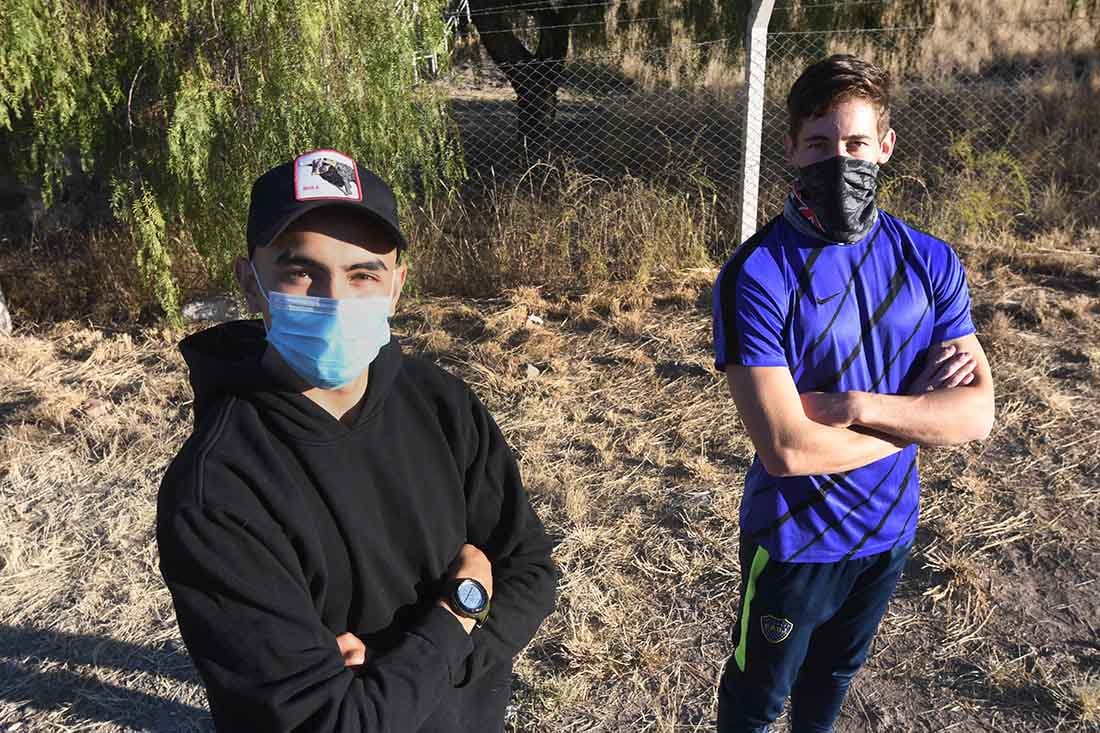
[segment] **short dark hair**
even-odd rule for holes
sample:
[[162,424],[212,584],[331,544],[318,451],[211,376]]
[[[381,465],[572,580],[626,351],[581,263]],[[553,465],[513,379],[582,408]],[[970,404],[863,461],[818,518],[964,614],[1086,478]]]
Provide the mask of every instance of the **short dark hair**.
[[789,133],[796,144],[803,121],[825,115],[836,106],[852,99],[862,99],[872,104],[878,115],[878,131],[881,139],[890,128],[890,106],[891,82],[887,73],[876,65],[852,55],[838,54],[812,64],[806,68],[792,86],[787,98],[787,106],[789,118]]

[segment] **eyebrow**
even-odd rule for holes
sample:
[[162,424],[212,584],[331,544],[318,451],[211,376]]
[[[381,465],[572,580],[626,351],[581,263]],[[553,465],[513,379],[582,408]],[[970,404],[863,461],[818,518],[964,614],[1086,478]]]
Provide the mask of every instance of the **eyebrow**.
[[[281,266],[295,266],[306,267],[324,271],[329,269],[326,265],[306,256],[294,253],[289,250],[285,250],[274,259],[275,264]],[[357,270],[378,271],[388,271],[387,265],[379,258],[353,264],[342,267],[346,273]]]
[[[871,140],[873,137],[863,134],[856,134],[842,137],[841,141],[864,141]],[[805,138],[803,142],[807,143],[821,141],[825,141],[827,142],[833,138],[823,135],[813,135]]]

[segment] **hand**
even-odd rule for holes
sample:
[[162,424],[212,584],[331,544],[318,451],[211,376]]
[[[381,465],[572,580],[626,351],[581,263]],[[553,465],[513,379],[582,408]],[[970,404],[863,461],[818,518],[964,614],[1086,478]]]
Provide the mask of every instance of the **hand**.
[[480,582],[491,598],[493,593],[493,580],[491,563],[485,554],[478,548],[470,544],[464,544],[460,550],[452,566],[451,578],[472,578]]
[[800,395],[804,411],[807,417],[815,422],[832,427],[845,428],[859,422],[861,392],[841,392],[837,393],[809,392]]
[[[471,578],[477,580],[486,590],[491,599],[493,592],[492,566],[486,555],[478,548],[470,544],[464,544],[452,564],[448,579],[461,578]],[[460,616],[453,611],[445,599],[441,599],[438,604],[452,613],[462,624],[467,633],[471,633],[475,625],[475,620]]]
[[352,633],[348,632],[336,637],[337,644],[343,657],[345,666],[350,667],[362,665],[366,663],[367,655],[367,649],[361,640]]
[[974,380],[977,363],[972,354],[961,352],[953,345],[940,345],[930,349],[923,369],[909,390],[909,394],[917,394],[971,384]]

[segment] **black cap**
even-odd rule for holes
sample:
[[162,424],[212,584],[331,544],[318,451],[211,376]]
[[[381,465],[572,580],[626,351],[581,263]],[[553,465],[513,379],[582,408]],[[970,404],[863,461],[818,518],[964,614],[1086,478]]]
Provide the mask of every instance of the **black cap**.
[[257,247],[266,247],[294,221],[309,211],[328,206],[337,206],[362,212],[382,226],[393,238],[399,250],[405,250],[408,245],[399,225],[396,199],[392,190],[381,178],[359,165],[351,157],[337,151],[321,149],[305,153],[294,160],[271,169],[262,175],[254,183],[251,192],[247,226],[247,243],[250,258]]

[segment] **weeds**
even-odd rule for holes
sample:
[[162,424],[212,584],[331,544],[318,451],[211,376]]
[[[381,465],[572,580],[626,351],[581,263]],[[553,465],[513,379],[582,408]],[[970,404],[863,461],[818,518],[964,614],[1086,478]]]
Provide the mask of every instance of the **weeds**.
[[619,281],[643,286],[658,276],[689,267],[709,265],[708,254],[720,232],[716,200],[702,181],[694,194],[687,195],[630,177],[614,182],[570,169],[542,164],[533,166],[512,186],[490,188],[485,195],[467,199],[454,195],[443,205],[420,208],[413,220],[412,279],[421,292],[485,295],[524,285],[537,285],[554,292],[581,292]]

